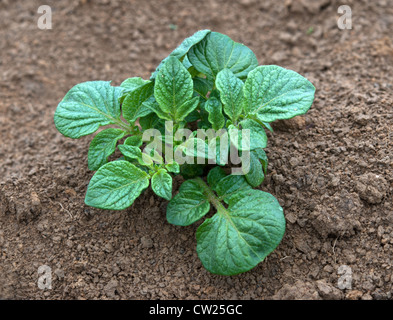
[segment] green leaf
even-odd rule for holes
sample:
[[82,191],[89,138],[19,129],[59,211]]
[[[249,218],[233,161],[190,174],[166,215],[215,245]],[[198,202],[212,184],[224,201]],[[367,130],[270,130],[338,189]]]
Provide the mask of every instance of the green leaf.
[[243,82],[233,74],[233,72],[228,69],[224,69],[218,73],[216,80],[216,86],[220,93],[220,98],[224,105],[224,110],[234,124],[242,112],[243,92]]
[[161,119],[171,121],[172,119],[171,115],[168,113],[162,110],[159,105],[154,96],[153,96],[144,102],[144,104],[145,106],[150,109]]
[[[146,116],[139,119],[139,123],[142,127],[142,131],[146,131],[147,129],[151,129],[153,128],[158,130],[162,133],[166,132],[165,131],[165,126],[164,121],[160,118],[159,118],[155,112],[152,113]],[[150,107],[153,102],[149,102],[149,104],[146,100],[145,105]],[[151,99],[155,101],[154,97],[150,97],[149,101]],[[157,108],[160,110],[157,102],[154,102],[157,104]]]
[[171,175],[169,175],[165,169],[160,169],[152,176],[151,183],[152,189],[156,195],[157,195],[167,200],[171,200],[172,196],[172,179]]
[[124,92],[131,92],[136,89],[150,82],[149,80],[145,80],[139,77],[133,77],[125,80],[121,83],[120,87],[124,88]]
[[190,113],[185,117],[184,121],[188,123],[189,123],[196,121],[201,119],[200,114],[198,110],[196,109]]
[[259,148],[256,149],[252,151],[258,158],[261,162],[263,167],[264,173],[266,176],[268,165],[268,159],[266,153],[263,149]]
[[242,44],[235,42],[227,36],[216,32],[211,32],[201,41],[190,49],[188,53],[188,57],[193,66],[200,72],[206,75],[210,79],[214,80],[219,72],[225,68],[230,69],[239,79],[245,79],[250,71],[257,67],[258,62],[254,53],[249,48]]
[[269,130],[271,132],[273,132],[273,128],[272,127],[269,123],[265,122],[261,122],[263,126]]
[[176,174],[180,173],[180,166],[177,162],[173,161],[172,163],[169,163],[165,165],[165,167],[168,171],[169,172],[176,173]]
[[164,65],[159,71],[155,82],[154,91],[154,96],[160,107],[163,112],[169,114],[173,120],[182,120],[191,112],[196,108],[199,100],[196,96],[192,99],[193,91],[193,82],[189,73],[181,63],[179,60],[173,57],[169,57]]
[[118,146],[119,149],[122,154],[129,159],[139,160],[141,164],[143,164],[142,159],[142,152],[140,148],[136,146],[123,144]]
[[[243,171],[245,173],[245,177],[247,181],[252,187],[256,187],[260,185],[263,181],[264,179],[264,173],[262,165],[258,158],[258,157],[254,151],[252,151],[248,160],[249,162],[249,169],[247,173]],[[247,161],[243,160],[242,167],[243,168],[247,167]]]
[[217,165],[225,165],[228,163],[228,159],[230,148],[228,138],[224,139],[222,135],[214,138],[209,141],[209,152],[216,155],[215,160]]
[[223,275],[234,275],[248,271],[264,260],[266,256],[272,252],[278,245],[282,239],[285,231],[285,220],[282,209],[276,199],[270,194],[257,190],[251,190],[247,193],[243,193],[238,197],[234,197],[229,204],[228,209],[223,208],[211,218],[206,219],[202,225],[197,229],[197,249],[198,255],[204,267],[212,273]]
[[239,123],[242,129],[246,129],[250,130],[250,150],[253,150],[259,148],[265,148],[267,145],[267,137],[266,133],[264,129],[260,124],[255,121],[251,119],[245,119]]
[[210,123],[211,123],[214,130],[218,130],[222,128],[225,124],[225,118],[222,113],[222,107],[221,102],[217,99],[213,97],[207,100],[204,106],[206,111],[209,113],[208,119]]
[[129,123],[134,123],[139,117],[143,117],[154,112],[143,103],[152,96],[154,91],[154,84],[151,82],[149,82],[135,89],[127,95],[122,104],[123,116]]
[[164,160],[160,153],[158,152],[156,148],[154,148],[148,153],[146,152],[146,148],[142,154],[142,158],[144,162],[148,164],[152,162],[152,161],[160,165],[164,163]]
[[158,152],[154,149],[150,150],[150,153],[142,152],[142,150],[138,147],[133,145],[129,145],[123,144],[118,147],[121,152],[126,158],[127,160],[134,159],[132,160],[137,160],[139,164],[144,166],[148,166],[153,164],[153,162],[159,163],[163,163],[163,159]]
[[201,120],[198,123],[198,128],[207,129],[211,128],[211,125],[209,121],[208,120],[209,113],[206,111],[205,106],[205,102],[201,102],[203,103],[200,103],[200,116]]
[[200,192],[202,193],[200,186],[198,184],[195,179],[190,179],[192,180],[187,180],[182,183],[179,189],[179,193],[190,192]]
[[213,86],[213,83],[207,79],[203,78],[196,77],[194,78],[193,79],[193,84],[194,92],[200,96],[205,100],[207,99],[207,95],[210,90]]
[[89,170],[95,171],[108,162],[108,157],[115,152],[117,142],[126,134],[122,129],[108,128],[98,133],[93,139],[90,144],[88,155],[88,166]]
[[187,56],[184,56],[183,61],[181,61],[183,65],[190,73],[191,75],[191,71],[194,72],[192,71],[196,71],[193,67],[189,60],[188,60]]
[[220,91],[218,89],[214,89],[210,92],[209,97],[209,98],[213,98],[212,97],[219,99],[217,100],[221,100],[220,97]]
[[132,164],[126,161],[114,161],[106,164],[99,169],[92,178],[88,186],[85,202],[88,206],[104,209],[115,210],[122,210],[130,206],[134,201],[149,184],[149,175]]
[[217,166],[210,170],[207,176],[207,181],[209,186],[214,190],[219,181],[220,181],[227,176],[227,175],[224,170],[220,167]]
[[133,146],[137,147],[141,147],[143,143],[142,138],[139,136],[131,136],[127,138],[126,139],[124,142],[125,145]]
[[228,126],[228,132],[230,139],[231,142],[238,150],[243,151],[250,150],[251,142],[250,143],[251,136],[251,132],[246,132],[242,130],[231,124],[231,125]]
[[229,175],[219,181],[213,189],[217,192],[218,196],[226,202],[228,202],[233,195],[243,191],[247,191],[251,190],[251,187],[244,177],[244,175]]
[[156,78],[159,71],[168,60],[170,57],[174,57],[180,60],[181,58],[185,56],[192,46],[193,46],[205,38],[206,35],[210,33],[210,30],[200,30],[191,36],[185,39],[175,50],[171,52],[169,56],[162,61],[153,74],[152,73],[151,79],[155,79]]
[[174,120],[175,120],[178,122],[182,121],[190,114],[194,111],[195,111],[199,103],[199,98],[197,97],[195,97],[190,100],[187,101],[178,108],[177,109],[175,112]]
[[110,82],[104,81],[91,81],[78,84],[69,91],[57,107],[54,117],[54,120],[57,130],[65,136],[76,139],[94,132],[101,126],[112,124],[117,124],[122,123],[120,119],[121,112],[120,109],[120,104],[118,100],[122,92],[122,88],[110,86]]
[[179,148],[188,156],[202,158],[206,159],[215,158],[215,153],[214,155],[210,153],[209,152],[209,148],[205,141],[199,138],[195,138],[192,137],[177,147]]
[[129,93],[150,82],[149,80],[145,80],[139,77],[132,77],[134,78],[129,78],[122,82],[123,83],[119,86],[124,89],[122,95],[119,100],[120,103],[123,103],[124,100]]
[[191,179],[197,176],[199,176],[203,174],[203,165],[195,164],[190,164],[184,163],[186,164],[181,165],[180,169],[180,173],[184,178],[185,179]]
[[210,206],[209,202],[207,198],[203,193],[199,185],[193,180],[188,180],[183,183],[180,189],[178,194],[174,196],[167,206],[167,219],[169,223],[176,225],[182,226],[186,226],[192,224],[200,219],[209,212]]
[[255,114],[260,121],[265,122],[270,122],[280,119],[288,119],[306,113],[311,106],[314,98],[315,88],[307,79],[295,72],[278,66],[271,65],[267,66],[260,66],[250,72],[244,86],[244,90],[245,102],[243,107],[246,115],[251,114]]

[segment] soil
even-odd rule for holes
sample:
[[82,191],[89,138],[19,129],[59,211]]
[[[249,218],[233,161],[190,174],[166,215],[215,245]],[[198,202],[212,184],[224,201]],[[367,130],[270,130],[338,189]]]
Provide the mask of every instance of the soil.
[[[393,278],[393,92],[392,88],[393,68],[393,6],[390,0],[344,2],[352,8],[352,30],[340,30],[337,25],[339,2],[334,0],[240,1],[139,1],[102,0],[92,1],[46,1],[52,8],[52,30],[40,30],[37,26],[39,1],[1,0],[0,5],[0,182],[0,298],[7,299],[391,299]],[[87,170],[87,151],[91,137],[74,140],[61,136],[54,126],[53,115],[59,101],[74,84],[90,80],[112,80],[116,86],[131,75],[148,78],[159,62],[186,37],[204,28],[224,33],[248,46],[256,53],[260,64],[275,64],[292,69],[307,77],[317,89],[315,102],[306,116],[276,123],[266,151],[269,157],[269,173],[261,188],[277,197],[284,209],[287,222],[286,234],[278,249],[252,271],[233,277],[213,276],[203,268],[197,256],[195,234],[197,224],[187,227],[177,227],[166,223],[165,212],[167,203],[148,190],[129,209],[117,212],[94,209],[84,205],[84,195],[92,173]],[[52,289],[38,289],[38,267],[48,265],[52,271]],[[175,193],[181,181],[180,176],[175,183]],[[346,288],[339,285],[345,277]]]

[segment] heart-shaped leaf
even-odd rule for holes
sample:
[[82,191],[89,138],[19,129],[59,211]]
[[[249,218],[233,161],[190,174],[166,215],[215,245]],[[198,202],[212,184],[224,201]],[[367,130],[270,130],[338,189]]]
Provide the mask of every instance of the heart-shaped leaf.
[[124,130],[113,128],[108,128],[98,133],[91,142],[88,153],[88,168],[93,171],[97,171],[100,167],[108,162],[108,157],[114,153],[116,148],[117,141],[121,139],[125,134]]
[[149,186],[149,175],[132,164],[126,161],[114,161],[106,164],[99,169],[92,178],[88,186],[88,187],[85,199],[85,203],[90,206],[103,209],[118,210],[122,210],[130,206],[141,193],[145,189]]
[[126,96],[122,104],[123,116],[129,123],[134,123],[137,119],[137,118],[146,116],[153,111],[143,103],[153,95],[154,88],[154,84],[152,82],[148,82],[143,85],[135,89]]
[[210,209],[210,205],[206,195],[204,195],[199,185],[193,180],[188,180],[182,184],[178,194],[170,201],[167,207],[167,219],[169,223],[176,225],[185,226],[189,225],[202,218]]
[[314,99],[315,87],[307,79],[295,72],[275,65],[270,65],[266,66],[259,66],[250,72],[245,83],[244,88],[245,103],[243,107],[246,115],[251,114],[256,115],[259,120],[265,122],[270,122],[280,119],[288,119],[307,112],[311,106]]
[[248,271],[264,260],[266,256],[272,252],[278,245],[282,239],[285,229],[285,222],[283,211],[278,202],[272,195],[258,190],[251,190],[243,193],[238,197],[232,199],[227,209],[224,208],[219,211],[211,218],[206,219],[203,224],[199,226],[196,236],[197,238],[197,249],[198,255],[204,267],[212,273],[223,275],[234,275]]
[[101,126],[110,124],[121,123],[120,117],[121,113],[119,99],[123,90],[119,87],[110,86],[110,82],[104,81],[90,81],[78,84],[69,91],[57,107],[54,117],[54,120],[57,130],[65,136],[76,139],[94,132]]
[[[210,33],[210,30],[200,30],[196,32],[196,33],[189,37],[184,40],[175,50],[171,52],[169,56],[162,61],[153,74],[152,73],[151,79],[155,79],[156,78],[159,71],[167,61],[168,61],[169,57],[174,57],[180,60],[181,59],[185,56],[192,46],[196,44],[205,38],[206,35]],[[189,67],[187,64],[187,68]]]
[[220,71],[226,68],[231,70],[239,79],[245,79],[250,71],[257,67],[258,62],[254,53],[249,48],[242,44],[235,42],[227,36],[216,32],[211,32],[199,42],[190,49],[188,53],[188,57],[193,66],[200,72],[206,75],[210,79],[214,80]]
[[172,179],[171,175],[169,175],[165,169],[160,169],[152,176],[151,183],[152,189],[156,195],[157,195],[167,200],[171,200],[172,196]]

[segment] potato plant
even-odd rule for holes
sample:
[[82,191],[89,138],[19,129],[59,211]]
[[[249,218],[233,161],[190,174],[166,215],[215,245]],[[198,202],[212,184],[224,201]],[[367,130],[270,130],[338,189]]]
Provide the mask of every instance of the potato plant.
[[[111,210],[122,210],[128,208],[142,192],[150,186],[156,195],[169,201],[166,215],[169,223],[185,227],[203,218],[212,210],[213,214],[206,218],[196,231],[197,253],[204,267],[212,273],[223,275],[235,275],[252,269],[277,247],[284,235],[285,221],[283,210],[274,196],[258,189],[266,174],[268,162],[264,149],[267,145],[266,129],[271,130],[270,122],[281,119],[287,119],[306,113],[313,103],[315,88],[308,80],[295,72],[275,65],[258,66],[256,55],[246,46],[235,42],[225,35],[207,30],[201,30],[188,38],[166,58],[160,64],[148,81],[138,77],[128,78],[119,86],[113,86],[109,81],[91,81],[78,84],[69,91],[58,105],[54,117],[56,128],[65,136],[75,139],[94,133],[101,127],[105,127],[93,137],[88,152],[88,169],[96,171],[87,188],[85,203],[93,207]],[[173,175],[183,175],[184,180],[177,194],[173,196],[172,183]],[[111,161],[117,148],[122,156]]]

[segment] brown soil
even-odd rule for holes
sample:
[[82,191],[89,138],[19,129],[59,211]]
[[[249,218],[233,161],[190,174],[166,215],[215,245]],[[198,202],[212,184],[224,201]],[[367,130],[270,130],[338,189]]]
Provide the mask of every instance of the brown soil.
[[[39,1],[21,1],[1,0],[0,5],[0,178],[0,298],[29,299],[376,299],[390,299],[392,295],[393,229],[393,107],[392,79],[393,75],[393,13],[391,1],[344,1],[352,7],[353,30],[339,30],[336,22],[339,2],[334,0],[242,1],[56,1],[46,1],[53,9],[53,30],[39,30],[37,26]],[[315,103],[307,116],[275,124],[275,133],[268,136],[269,175],[261,188],[276,196],[284,208],[288,229],[279,248],[251,272],[232,277],[212,276],[202,266],[196,254],[195,225],[186,228],[169,225],[165,218],[166,201],[159,199],[149,190],[128,210],[113,212],[86,207],[83,200],[87,185],[92,175],[87,168],[87,150],[91,137],[73,140],[61,136],[54,127],[53,115],[59,101],[74,84],[89,80],[111,80],[117,85],[130,76],[148,77],[162,59],[186,37],[204,27],[227,34],[235,40],[246,44],[255,52],[261,64],[276,64],[295,70],[310,79],[317,88]],[[38,269],[42,265],[51,266],[53,273],[52,290],[40,290],[37,285]],[[338,289],[339,269],[343,264],[352,268],[352,288],[343,290]],[[176,179],[176,189],[181,181]]]

